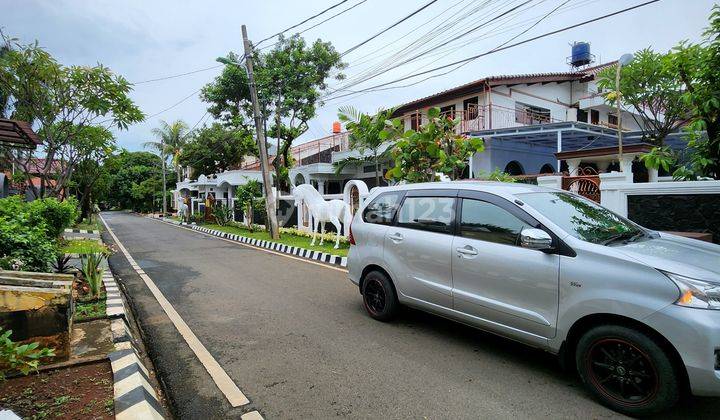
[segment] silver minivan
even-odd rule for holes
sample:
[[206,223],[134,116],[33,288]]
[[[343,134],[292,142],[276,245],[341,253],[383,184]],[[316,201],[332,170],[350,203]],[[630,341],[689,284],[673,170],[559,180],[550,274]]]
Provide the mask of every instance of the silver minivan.
[[414,184],[375,189],[354,216],[350,231],[349,279],[359,287],[368,315],[384,322],[394,317],[400,305],[407,305],[505,336],[559,355],[562,361],[575,368],[591,393],[609,407],[631,416],[657,413],[675,404],[684,390],[699,396],[720,396],[720,245],[648,230],[591,201],[569,192],[523,184],[464,181],[445,183]]

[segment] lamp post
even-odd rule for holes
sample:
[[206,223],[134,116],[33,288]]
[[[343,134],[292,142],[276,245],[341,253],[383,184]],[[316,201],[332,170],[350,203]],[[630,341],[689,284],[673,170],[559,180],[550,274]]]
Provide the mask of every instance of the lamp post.
[[623,156],[622,129],[622,122],[621,99],[620,84],[621,68],[627,65],[633,61],[634,57],[632,54],[623,54],[618,60],[618,64],[616,68],[616,78],[615,82],[616,92],[617,124],[618,144],[618,156],[620,169],[621,173],[623,170],[623,166],[622,162]]

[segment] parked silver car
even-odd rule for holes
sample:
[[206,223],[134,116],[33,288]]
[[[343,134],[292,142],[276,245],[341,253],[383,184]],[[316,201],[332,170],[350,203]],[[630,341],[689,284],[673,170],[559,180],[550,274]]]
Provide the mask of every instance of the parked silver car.
[[609,407],[629,415],[645,415],[659,412],[675,404],[684,389],[698,396],[720,396],[720,246],[713,244],[648,230],[589,200],[568,192],[524,184],[465,182],[416,184],[376,189],[356,213],[351,226],[348,266],[350,280],[359,286],[368,315],[382,321],[391,319],[401,304],[418,308],[552,352],[575,368],[592,394]]

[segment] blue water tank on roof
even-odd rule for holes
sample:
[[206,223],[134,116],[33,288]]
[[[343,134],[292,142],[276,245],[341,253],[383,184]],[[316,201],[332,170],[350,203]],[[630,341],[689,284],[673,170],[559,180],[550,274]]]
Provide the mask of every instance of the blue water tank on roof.
[[586,65],[592,63],[592,56],[590,50],[590,44],[586,42],[576,42],[572,44],[571,58],[570,63],[573,66],[578,67]]

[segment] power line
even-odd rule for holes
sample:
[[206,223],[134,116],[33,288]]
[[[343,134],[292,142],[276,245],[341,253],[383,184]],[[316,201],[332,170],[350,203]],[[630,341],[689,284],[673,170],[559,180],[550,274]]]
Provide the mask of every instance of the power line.
[[[362,0],[357,3],[323,20],[318,23],[303,30],[296,34],[299,35],[317,27],[336,17],[345,13],[359,6],[368,0]],[[264,50],[272,47],[278,44],[278,42],[274,43],[264,47],[260,48],[260,50]]]
[[145,117],[146,120],[152,118],[161,114],[179,105],[199,92],[203,88],[199,88],[193,92],[176,103],[164,109],[163,110],[149,116]]
[[539,35],[513,44],[490,50],[486,52],[447,64],[428,70],[410,75],[391,81],[383,83],[364,89],[351,93],[336,96],[326,100],[331,100],[355,94],[369,91],[405,80],[440,70],[460,64],[466,63],[488,55],[492,54],[522,45],[539,39],[592,23],[601,20],[627,12],[659,1],[661,0],[652,0],[620,10],[588,20]]
[[188,72],[178,74],[162,77],[142,81],[136,82],[131,83],[135,85],[153,82],[171,79],[184,76],[198,73],[218,68],[222,66],[222,64],[213,66]]
[[352,47],[341,54],[341,57],[346,55],[376,38],[389,30],[407,20],[428,7],[438,1],[436,0],[432,0],[427,3],[418,9],[389,26],[367,39]]
[[255,44],[255,47],[259,46],[261,43],[280,35],[313,19],[347,2],[349,0],[343,0],[333,5],[314,15],[309,17],[302,21],[284,30],[262,40]]
[[[458,35],[457,35],[446,41],[443,41],[443,44],[451,43],[483,27],[488,25],[497,20],[500,19],[533,1],[534,0],[527,0],[507,10],[506,10],[498,15],[471,28]],[[389,67],[384,69],[381,71],[376,71],[365,77],[357,83],[363,82],[370,80],[398,67],[421,58],[428,53],[432,51],[435,47],[431,47],[414,55],[400,62],[396,62]],[[347,87],[350,84],[346,84]]]

